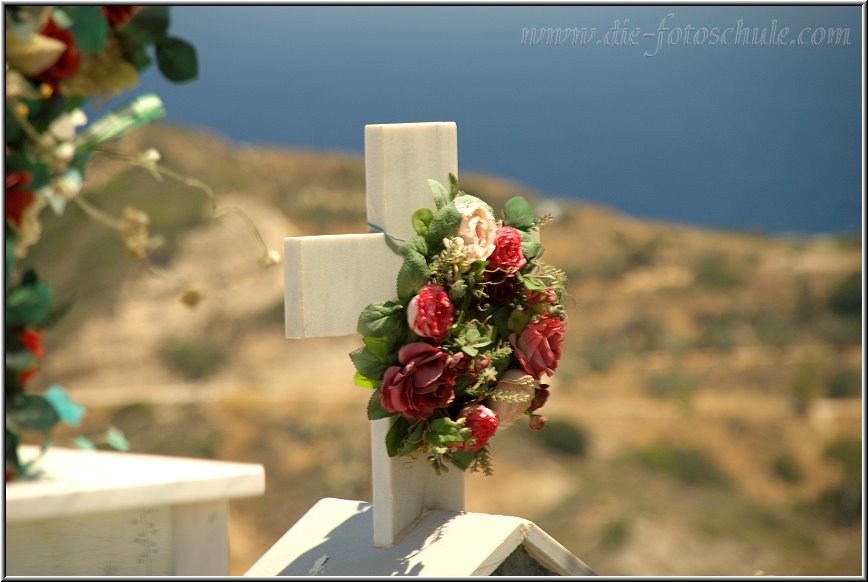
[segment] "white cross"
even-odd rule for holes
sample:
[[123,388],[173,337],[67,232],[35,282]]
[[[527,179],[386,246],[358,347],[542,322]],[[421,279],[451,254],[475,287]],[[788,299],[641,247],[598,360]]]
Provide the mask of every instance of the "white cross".
[[[285,238],[285,297],[286,337],[292,339],[355,334],[359,314],[370,303],[396,298],[396,278],[403,259],[387,243],[384,233]],[[433,208],[433,198],[427,180],[433,179],[447,185],[449,173],[457,175],[457,128],[455,122],[365,125],[367,222],[404,241],[415,235],[411,222],[412,212],[423,207]],[[426,509],[464,511],[464,473],[455,467],[445,475],[437,476],[427,461],[387,457],[385,437],[395,418],[388,418],[371,422],[373,493],[373,545],[391,547]]]

